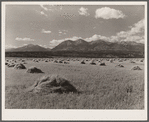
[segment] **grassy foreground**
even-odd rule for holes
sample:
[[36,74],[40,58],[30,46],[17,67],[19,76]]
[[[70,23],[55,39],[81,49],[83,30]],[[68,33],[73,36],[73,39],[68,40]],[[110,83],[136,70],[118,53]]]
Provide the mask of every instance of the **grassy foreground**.
[[[5,108],[8,109],[143,109],[144,107],[144,63],[136,60],[135,63],[130,63],[129,61],[121,62],[115,61],[113,64],[108,61],[104,61],[107,66],[91,65],[88,63],[82,64],[78,61],[70,61],[69,60],[70,64],[56,64],[56,63],[40,61],[39,63],[35,63],[29,60],[25,65],[27,68],[31,66],[35,66],[40,68],[44,73],[38,74],[34,74],[26,73],[26,70],[17,70],[13,68],[8,68],[6,65],[6,70],[5,93]],[[25,89],[29,87],[39,78],[46,74],[58,74],[63,77],[69,80],[71,84],[75,86],[80,93],[78,94],[68,93],[70,94],[59,94],[55,93],[49,94],[37,94],[30,92],[24,92]],[[136,71],[130,69],[136,65],[142,68],[142,70]],[[123,64],[125,68],[115,67],[115,66],[120,63]]]

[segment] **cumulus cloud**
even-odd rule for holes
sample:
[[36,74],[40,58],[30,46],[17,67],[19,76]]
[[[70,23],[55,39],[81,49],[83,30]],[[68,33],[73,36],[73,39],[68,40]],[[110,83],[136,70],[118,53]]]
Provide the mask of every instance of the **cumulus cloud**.
[[65,38],[65,40],[70,40],[75,41],[79,39],[82,39],[82,37],[73,36],[72,38]]
[[130,30],[126,31],[122,31],[116,34],[116,36],[114,36],[110,39],[118,41],[120,40],[123,41],[134,41],[142,43],[145,41],[143,41],[144,39],[144,26],[145,22],[144,24],[144,19],[141,20],[133,25],[133,26],[130,27]]
[[95,41],[100,39],[103,40],[109,41],[109,38],[107,37],[95,34],[96,35],[94,35],[91,37],[84,39],[88,42]]
[[117,34],[118,37],[127,37],[131,35],[139,34],[143,33],[142,34],[144,33],[144,23],[145,25],[144,20],[145,19],[141,20],[138,22],[133,25],[135,26],[131,26],[130,29],[131,30],[126,31],[122,31],[118,33]]
[[98,19],[96,18],[110,19],[115,19],[124,18],[125,16],[122,11],[114,9],[107,7],[102,7],[104,8],[100,8],[95,11],[95,18]]
[[123,41],[133,41],[142,43],[144,39],[145,38],[135,35],[134,36],[130,36],[125,38]]
[[60,40],[57,40],[53,39],[53,40],[49,42],[49,48],[53,48],[59,44],[64,41],[64,39]]
[[51,31],[42,29],[41,33],[46,33],[47,34],[51,33]]
[[19,41],[36,41],[34,39],[30,38],[22,38],[16,37],[16,39],[14,40]]
[[140,20],[139,22],[135,23],[133,27],[131,28],[130,33],[133,34],[142,33],[143,32],[144,34],[144,27],[145,23],[144,19]]
[[12,45],[5,45],[5,49],[16,48],[16,46]]
[[47,45],[40,45],[42,44],[38,45],[45,48],[47,48]]
[[91,15],[87,12],[88,8],[81,7],[78,12],[79,12],[80,15],[88,16]]
[[58,32],[60,36],[61,34],[66,35],[68,31],[68,30],[59,30]]

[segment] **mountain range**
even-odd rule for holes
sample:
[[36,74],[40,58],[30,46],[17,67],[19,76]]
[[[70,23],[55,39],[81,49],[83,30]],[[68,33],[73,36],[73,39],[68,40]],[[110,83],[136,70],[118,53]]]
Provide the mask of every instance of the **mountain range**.
[[30,44],[20,47],[16,48],[11,48],[4,50],[7,52],[41,52],[48,51],[52,50],[49,48],[45,48],[38,45]]
[[81,51],[85,52],[90,51],[101,51],[106,50],[111,51],[109,50],[114,51],[138,51],[143,52],[144,50],[144,44],[140,43],[133,42],[129,41],[131,42],[109,42],[102,40],[98,40],[90,42],[86,42],[86,41],[82,39],[79,39],[75,41],[69,40],[67,40],[61,43],[52,49],[48,48],[45,48],[38,45],[29,44],[21,47],[16,48],[6,49],[6,52],[36,52],[53,51]]

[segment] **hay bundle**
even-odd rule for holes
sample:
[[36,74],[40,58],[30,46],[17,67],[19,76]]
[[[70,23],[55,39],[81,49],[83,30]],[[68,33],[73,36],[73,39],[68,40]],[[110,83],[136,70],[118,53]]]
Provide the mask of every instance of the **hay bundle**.
[[37,59],[33,59],[33,62],[37,62],[38,64],[38,60]]
[[123,62],[122,58],[121,60],[120,58],[119,62]]
[[110,59],[110,63],[113,63],[113,61],[114,60]]
[[34,62],[38,63],[40,61],[37,60]]
[[35,62],[35,59],[31,60],[34,62]]
[[130,61],[130,63],[136,63],[134,61]]
[[8,65],[7,61],[6,63],[5,61],[5,65]]
[[104,62],[99,64],[101,65],[99,66],[106,66]]
[[116,65],[116,67],[125,67],[121,64],[117,64],[119,65]]
[[16,65],[13,63],[11,63],[6,65],[9,67],[14,67]]
[[44,73],[42,71],[34,66],[31,67],[27,69],[27,73]]
[[85,61],[83,60],[82,59],[81,64],[85,64]]
[[145,61],[143,60],[143,59],[139,61],[141,62]]
[[124,61],[127,61],[127,59],[124,59]]
[[13,60],[9,60],[12,62],[14,62],[14,59],[11,59]]
[[57,59],[56,61],[55,59],[54,63],[58,63]]
[[26,68],[23,64],[19,63],[21,64],[17,64],[13,67],[16,69],[26,69]]
[[92,65],[96,65],[95,61],[93,60],[91,60],[90,64]]
[[69,81],[57,75],[47,75],[49,76],[45,76],[40,79],[37,80],[33,86],[32,86],[28,89],[26,90],[28,91],[32,91],[36,93],[56,93],[54,92],[58,93],[62,93],[75,92],[73,93],[77,92],[76,88],[72,85],[69,82]]
[[69,62],[64,61],[64,64],[69,64]]
[[138,66],[136,66],[131,69],[132,70],[143,70]]
[[7,60],[6,58],[6,62],[9,62],[8,58]]
[[62,59],[61,61],[60,59],[59,63],[63,63]]
[[28,64],[25,62],[21,63],[24,64]]
[[25,59],[22,59],[22,62],[25,62]]

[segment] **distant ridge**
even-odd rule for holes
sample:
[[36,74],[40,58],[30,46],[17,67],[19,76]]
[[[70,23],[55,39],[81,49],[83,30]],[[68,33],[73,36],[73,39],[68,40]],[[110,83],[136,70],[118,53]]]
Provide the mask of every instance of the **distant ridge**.
[[4,50],[7,52],[39,52],[50,51],[50,49],[49,48],[45,48],[38,45],[30,44],[26,45],[21,47],[8,49]]

